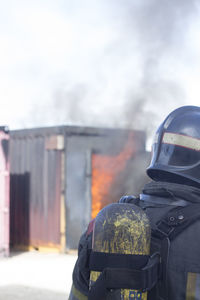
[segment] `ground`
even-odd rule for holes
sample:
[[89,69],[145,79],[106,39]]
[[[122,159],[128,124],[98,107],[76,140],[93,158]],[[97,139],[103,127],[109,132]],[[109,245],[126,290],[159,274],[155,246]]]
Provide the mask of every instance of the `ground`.
[[13,252],[9,258],[0,258],[0,265],[1,274],[0,279],[0,300],[67,300],[71,285],[72,279],[72,272],[76,259],[76,253],[69,254],[42,253],[35,251],[34,252],[14,253]]

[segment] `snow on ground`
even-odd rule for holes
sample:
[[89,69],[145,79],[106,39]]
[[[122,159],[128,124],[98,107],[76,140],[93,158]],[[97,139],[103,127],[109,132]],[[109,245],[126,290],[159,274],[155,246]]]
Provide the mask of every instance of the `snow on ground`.
[[44,253],[33,251],[34,252],[14,253],[8,258],[4,258],[0,259],[0,300],[63,300],[67,300],[72,281],[72,271],[77,257],[76,253],[70,254]]

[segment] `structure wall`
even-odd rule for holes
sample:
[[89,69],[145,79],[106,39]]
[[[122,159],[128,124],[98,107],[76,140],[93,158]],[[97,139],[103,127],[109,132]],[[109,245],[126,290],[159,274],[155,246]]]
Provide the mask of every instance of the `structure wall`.
[[[136,160],[138,156],[145,155],[145,132],[111,129],[106,129],[79,127],[60,126],[62,127],[43,128],[12,131],[11,134],[10,160],[11,164],[11,201],[10,212],[11,219],[10,234],[12,246],[22,248],[24,247],[29,248],[41,249],[46,247],[61,250],[77,248],[78,242],[81,234],[87,227],[92,215],[92,196],[93,179],[92,172],[92,158],[96,155],[111,157],[120,157],[127,145],[131,149],[132,153],[128,162],[126,149],[124,158],[126,161],[123,170],[117,173],[118,177],[113,180],[107,197],[108,201],[117,201],[120,193],[130,193],[131,189],[125,188],[125,182],[133,172],[132,168],[128,171],[127,165],[137,165]],[[116,188],[120,181],[120,189]]]
[[28,248],[32,247],[36,249],[47,247],[60,249],[60,210],[61,188],[61,171],[62,149],[58,149],[57,140],[57,136],[32,135],[28,131],[27,134],[19,137],[13,134],[11,138],[10,148],[11,160],[11,191],[10,195],[11,199],[11,219],[10,234],[11,246],[19,248]]
[[3,129],[5,128],[0,128],[0,256],[8,256],[9,252],[9,202],[10,204],[9,197],[9,134]]

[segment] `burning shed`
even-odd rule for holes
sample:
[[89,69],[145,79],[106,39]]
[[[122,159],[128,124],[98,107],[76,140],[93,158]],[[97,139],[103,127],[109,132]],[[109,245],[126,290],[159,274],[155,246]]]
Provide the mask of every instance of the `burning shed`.
[[138,192],[138,188],[147,180],[143,172],[149,156],[145,151],[145,132],[125,130],[66,126],[11,131],[10,151],[11,161],[11,204],[10,208],[11,214],[10,240],[13,247],[42,249],[48,247],[48,249],[56,249],[60,251],[77,248],[78,240],[91,218],[95,217],[99,210],[106,205],[117,200],[124,194]]

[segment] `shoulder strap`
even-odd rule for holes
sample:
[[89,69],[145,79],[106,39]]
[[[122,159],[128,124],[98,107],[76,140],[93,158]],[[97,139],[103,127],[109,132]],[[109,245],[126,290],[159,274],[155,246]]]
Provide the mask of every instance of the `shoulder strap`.
[[152,236],[158,238],[160,241],[161,251],[160,249],[161,261],[161,274],[160,294],[163,300],[169,300],[168,289],[168,278],[167,274],[168,270],[168,263],[170,247],[170,241],[174,240],[184,229],[188,227],[199,219],[200,219],[200,204],[194,204],[183,207],[178,206],[169,210],[167,214],[160,220],[156,223],[156,229],[152,230]]
[[199,219],[200,219],[200,204],[196,204],[192,204],[184,207],[177,207],[173,208],[160,220],[156,223],[157,228],[154,230],[152,230],[152,234],[157,237],[162,239],[163,238],[167,237],[171,240],[172,240],[186,228]]

